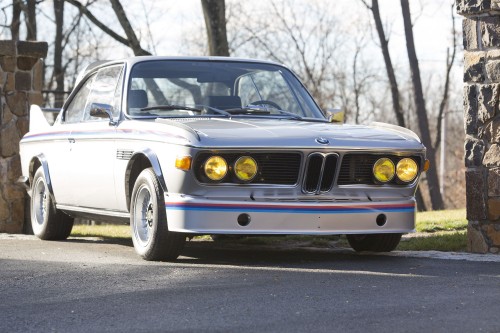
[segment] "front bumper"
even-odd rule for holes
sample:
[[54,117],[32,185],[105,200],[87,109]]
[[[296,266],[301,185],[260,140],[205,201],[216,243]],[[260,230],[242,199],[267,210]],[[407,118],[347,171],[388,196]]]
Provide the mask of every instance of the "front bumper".
[[[415,225],[415,202],[413,198],[394,201],[338,202],[268,201],[264,202],[250,201],[209,200],[180,195],[165,194],[165,205],[169,230],[176,232],[199,234],[294,234],[317,235],[385,233],[406,233],[414,231]],[[238,223],[238,217],[242,214],[248,214],[250,220],[248,224],[243,226]]]

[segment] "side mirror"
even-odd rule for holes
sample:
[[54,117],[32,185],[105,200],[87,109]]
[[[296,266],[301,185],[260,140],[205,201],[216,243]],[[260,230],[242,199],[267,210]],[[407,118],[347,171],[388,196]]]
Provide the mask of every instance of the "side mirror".
[[100,118],[108,118],[109,120],[110,125],[116,125],[116,123],[113,119],[112,106],[108,104],[97,103],[93,103],[91,104],[90,113],[89,111],[90,116]]
[[344,123],[345,119],[345,112],[340,109],[328,108],[325,112],[329,122],[335,122]]

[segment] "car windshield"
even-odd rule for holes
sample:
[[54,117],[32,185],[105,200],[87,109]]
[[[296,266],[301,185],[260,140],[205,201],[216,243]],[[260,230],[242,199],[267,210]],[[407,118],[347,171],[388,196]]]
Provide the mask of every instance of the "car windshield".
[[186,117],[274,117],[290,119],[308,119],[325,122],[325,117],[306,90],[293,74],[285,68],[277,65],[261,63],[229,61],[155,60],[135,64],[131,71],[127,94],[127,114],[133,118]]

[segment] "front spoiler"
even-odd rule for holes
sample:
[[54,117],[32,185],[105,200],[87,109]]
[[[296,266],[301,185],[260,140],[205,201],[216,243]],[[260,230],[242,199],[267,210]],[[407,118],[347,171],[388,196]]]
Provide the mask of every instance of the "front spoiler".
[[[371,201],[361,202],[332,202],[268,201],[264,202],[248,201],[211,200],[170,194],[165,194],[165,205],[169,230],[175,232],[199,234],[294,234],[317,235],[349,234],[388,233],[404,233],[413,232],[415,227],[415,198],[400,200],[375,202]],[[238,217],[242,214],[248,214],[250,221],[245,227],[238,223]],[[383,225],[377,225],[377,217],[379,222],[385,220]]]

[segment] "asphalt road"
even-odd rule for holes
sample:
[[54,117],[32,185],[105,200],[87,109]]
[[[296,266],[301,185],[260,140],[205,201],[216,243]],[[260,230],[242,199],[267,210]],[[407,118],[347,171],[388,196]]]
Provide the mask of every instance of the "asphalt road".
[[156,332],[163,331],[299,332],[500,332],[500,261],[473,261],[356,254],[349,250],[265,249],[258,247],[239,248],[225,247],[206,242],[191,243],[176,263],[159,263],[145,262],[136,256],[130,242],[116,243],[85,239],[74,239],[63,242],[43,242],[28,236],[11,238],[5,235],[0,240],[0,332]]

